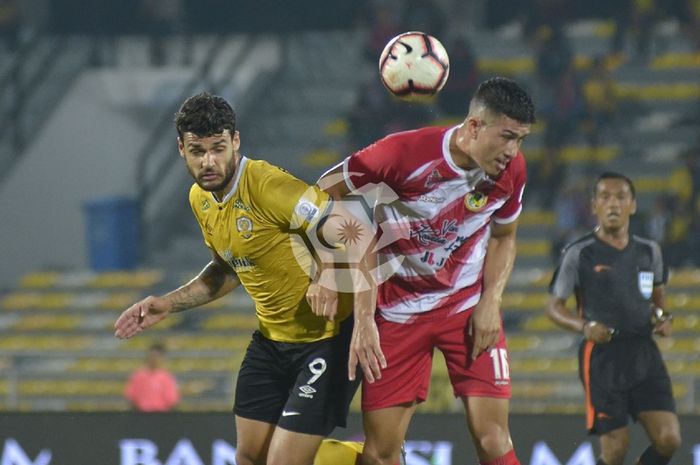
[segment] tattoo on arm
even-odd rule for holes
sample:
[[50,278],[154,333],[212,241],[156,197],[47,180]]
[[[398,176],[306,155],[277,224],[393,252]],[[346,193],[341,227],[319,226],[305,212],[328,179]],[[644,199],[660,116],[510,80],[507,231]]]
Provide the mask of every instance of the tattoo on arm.
[[228,292],[238,284],[236,276],[224,269],[221,264],[212,261],[192,280],[169,294],[172,301],[172,312],[179,312],[208,303],[222,296]]

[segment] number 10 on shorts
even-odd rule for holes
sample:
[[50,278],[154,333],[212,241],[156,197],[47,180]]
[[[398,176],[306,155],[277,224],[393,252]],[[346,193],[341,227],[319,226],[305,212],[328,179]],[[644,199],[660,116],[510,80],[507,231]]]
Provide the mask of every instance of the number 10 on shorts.
[[494,373],[494,378],[497,382],[500,381],[509,381],[509,369],[507,349],[503,348],[494,348],[488,351],[492,361]]

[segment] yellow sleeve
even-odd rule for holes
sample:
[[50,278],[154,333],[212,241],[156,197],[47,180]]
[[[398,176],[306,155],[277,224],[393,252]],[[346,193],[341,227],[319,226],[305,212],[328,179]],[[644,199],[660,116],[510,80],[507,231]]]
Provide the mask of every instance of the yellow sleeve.
[[268,168],[257,188],[259,201],[257,206],[259,211],[273,223],[278,225],[283,229],[292,229],[305,228],[319,221],[330,206],[330,199],[328,194],[315,185],[311,186],[300,180],[289,173],[275,166],[267,164]]
[[189,202],[196,220],[200,227],[204,243],[209,249],[213,250],[212,246],[208,240],[203,221],[202,212],[211,207],[208,200],[200,194],[201,192],[196,184],[193,184],[189,193]]

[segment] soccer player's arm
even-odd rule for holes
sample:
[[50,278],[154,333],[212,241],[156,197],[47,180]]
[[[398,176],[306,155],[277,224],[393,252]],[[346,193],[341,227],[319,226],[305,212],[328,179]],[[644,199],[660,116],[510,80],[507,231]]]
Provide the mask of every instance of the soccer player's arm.
[[337,200],[349,195],[361,195],[365,188],[376,186],[380,189],[383,184],[398,192],[404,180],[401,179],[401,168],[396,164],[401,162],[400,156],[402,151],[401,139],[395,135],[390,135],[354,153],[322,175],[317,184],[322,189],[328,193],[333,199]]
[[[115,323],[115,336],[121,339],[129,338],[165,319],[170,313],[182,311],[208,303],[221,297],[240,285],[240,281],[234,271],[215,251],[207,239],[203,229],[204,240],[212,255],[212,259],[197,276],[184,285],[162,296],[155,296],[151,295],[127,308],[120,316]],[[203,223],[195,206],[194,188],[190,192],[190,203],[196,218],[201,228]]]
[[515,164],[513,189],[513,193],[501,208],[494,213],[491,228],[491,235],[488,242],[483,271],[483,286],[481,298],[474,310],[470,323],[469,331],[472,338],[472,359],[476,359],[480,354],[497,343],[501,327],[501,319],[500,310],[504,291],[512,270],[516,254],[516,234],[519,216],[522,210],[522,201],[526,179],[524,156],[520,155],[511,162]]
[[162,296],[149,296],[134,304],[123,312],[115,323],[115,336],[122,339],[129,338],[161,321],[171,313],[182,311],[206,304],[221,297],[240,285],[237,275],[217,254],[212,251],[212,259],[195,278],[184,285]]
[[[339,201],[348,196],[362,194],[364,187],[373,185],[382,190],[382,183],[396,191],[401,184],[399,170],[395,165],[400,153],[400,147],[395,137],[389,136],[353,154],[340,163],[323,174],[317,183],[319,187],[329,194],[333,200]],[[373,283],[373,290],[356,296],[354,314],[355,322],[351,344],[348,367],[348,378],[354,381],[358,363],[362,369],[366,380],[371,383],[381,377],[381,369],[386,367],[386,361],[379,342],[379,336],[374,317],[376,309],[376,283]],[[362,263],[369,270],[377,270],[377,259],[374,247],[375,236],[373,237],[371,246],[366,248]]]
[[[565,250],[558,266],[554,273],[549,289],[550,295],[546,309],[547,316],[559,327],[575,332],[581,333],[585,339],[598,343],[608,342],[612,336],[612,330],[604,324],[584,319],[582,312],[574,313],[567,308],[566,303],[569,297],[580,284],[578,277],[578,250],[572,247]],[[577,308],[579,303],[577,298]]]
[[658,244],[653,243],[652,248],[652,265],[654,276],[654,285],[652,293],[653,311],[654,333],[666,337],[672,335],[672,326],[673,316],[671,312],[667,310],[665,286],[668,278],[668,271],[663,262],[661,250]]

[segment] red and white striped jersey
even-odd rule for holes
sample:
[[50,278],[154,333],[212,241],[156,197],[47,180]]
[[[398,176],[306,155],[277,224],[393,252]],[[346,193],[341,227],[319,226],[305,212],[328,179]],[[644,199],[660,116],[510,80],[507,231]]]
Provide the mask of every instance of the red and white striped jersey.
[[386,184],[399,198],[391,203],[378,202],[375,209],[375,217],[380,229],[379,249],[380,277],[378,308],[389,321],[408,322],[414,314],[450,307],[455,313],[469,309],[478,303],[481,294],[483,269],[492,218],[496,223],[509,223],[517,220],[522,208],[522,198],[526,177],[525,159],[520,151],[496,179],[491,179],[479,168],[466,171],[455,164],[449,150],[449,139],[456,128],[430,127],[390,135],[348,157],[343,163],[344,177],[350,190],[361,193]]

